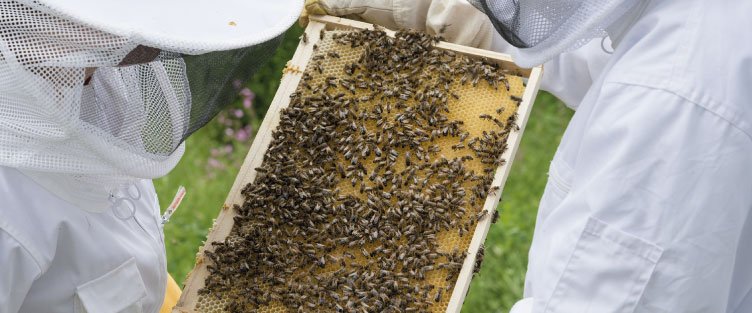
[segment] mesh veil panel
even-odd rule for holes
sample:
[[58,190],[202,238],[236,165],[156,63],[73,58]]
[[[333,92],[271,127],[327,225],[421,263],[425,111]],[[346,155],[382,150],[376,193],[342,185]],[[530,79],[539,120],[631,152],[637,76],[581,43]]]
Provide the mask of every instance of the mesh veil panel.
[[191,87],[192,103],[190,118],[190,124],[184,137],[188,136],[206,124],[237,96],[237,92],[233,87],[232,82],[239,80],[244,82],[248,79],[264,64],[268,61],[282,42],[283,35],[252,47],[227,51],[221,51],[200,55],[192,56],[188,55],[184,57],[188,72],[187,73],[189,83]]
[[518,37],[516,30],[519,30],[519,5],[518,1],[512,1],[494,2],[489,4],[487,0],[480,0],[479,2],[483,11],[492,14],[489,14],[490,19],[497,31],[506,41],[516,47],[529,47],[530,45]]
[[560,53],[578,48],[592,39],[605,36],[607,28],[634,8],[640,0],[467,0],[472,4],[487,15],[499,34],[510,44],[518,48],[512,51],[518,65],[528,67],[542,64]]
[[570,20],[584,3],[580,0],[536,1],[507,0],[503,1],[487,0],[479,0],[484,12],[488,15],[497,31],[511,44],[519,48],[528,48],[536,45],[548,38]]

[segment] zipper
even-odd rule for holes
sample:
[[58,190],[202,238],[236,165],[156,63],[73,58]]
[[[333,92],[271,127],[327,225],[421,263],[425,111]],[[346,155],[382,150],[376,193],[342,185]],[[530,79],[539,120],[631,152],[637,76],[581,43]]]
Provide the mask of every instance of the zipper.
[[[113,211],[118,218],[129,223],[135,223],[140,228],[144,238],[148,241],[158,261],[158,265],[157,274],[160,282],[166,285],[167,280],[166,255],[164,244],[164,239],[162,231],[159,204],[156,198],[153,203],[149,204],[149,200],[142,196],[140,181],[128,186],[124,192],[123,198],[126,198],[134,205],[132,215],[128,218],[124,218]],[[148,231],[152,227],[147,227],[138,220],[137,213],[144,210],[144,206],[149,210],[148,214],[153,223],[153,231]],[[130,192],[130,188],[137,188],[137,196],[133,196]],[[158,232],[158,238],[154,236],[153,232]],[[163,290],[162,299],[167,290]],[[155,309],[159,310],[159,304]]]

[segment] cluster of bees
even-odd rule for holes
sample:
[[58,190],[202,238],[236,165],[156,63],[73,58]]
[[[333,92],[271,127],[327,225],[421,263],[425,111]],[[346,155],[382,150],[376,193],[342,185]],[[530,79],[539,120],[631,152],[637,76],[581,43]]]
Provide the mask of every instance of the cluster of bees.
[[[460,89],[473,87],[509,91],[508,74],[496,64],[434,47],[440,38],[406,30],[391,37],[380,29],[321,33],[322,42],[330,42],[328,50],[318,46],[288,107],[281,111],[280,120],[254,182],[243,188],[244,203],[235,207],[237,214],[231,234],[226,241],[213,243],[213,250],[204,252],[208,260],[205,287],[199,291],[201,300],[223,299],[225,312],[262,312],[275,307],[287,312],[443,312],[466,256],[466,247],[455,246],[442,239],[450,236],[471,237],[476,224],[484,219],[498,219],[498,213],[480,209],[489,193],[499,192],[492,184],[496,170],[502,163],[508,135],[516,129],[516,115],[500,106],[477,118],[490,122],[484,131],[472,135],[464,121],[452,118],[452,111],[460,105]],[[475,270],[480,268],[482,249],[476,259]],[[356,55],[343,62],[343,51]],[[510,96],[519,105],[521,98]]]

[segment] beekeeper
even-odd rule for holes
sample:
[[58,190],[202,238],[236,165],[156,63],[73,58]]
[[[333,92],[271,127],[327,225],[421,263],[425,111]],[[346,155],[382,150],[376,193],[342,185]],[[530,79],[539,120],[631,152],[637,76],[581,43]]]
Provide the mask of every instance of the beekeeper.
[[0,313],[115,312],[160,312],[168,279],[160,209],[151,179],[167,174],[184,152],[184,139],[206,123],[237,94],[231,82],[245,79],[274,51],[284,31],[297,20],[303,2],[296,0],[255,1],[251,0],[205,1],[1,0],[0,5]]
[[463,0],[308,0],[307,14],[325,13],[352,16],[389,27],[420,29],[439,34],[454,42],[511,53],[522,67],[545,63],[542,86],[576,110],[550,167],[548,183],[540,204],[529,261],[523,301],[518,302],[511,312],[620,312],[752,312],[752,139],[752,42],[750,38],[752,2],[742,0],[719,3],[701,0],[665,1],[615,0],[473,0],[479,11]]

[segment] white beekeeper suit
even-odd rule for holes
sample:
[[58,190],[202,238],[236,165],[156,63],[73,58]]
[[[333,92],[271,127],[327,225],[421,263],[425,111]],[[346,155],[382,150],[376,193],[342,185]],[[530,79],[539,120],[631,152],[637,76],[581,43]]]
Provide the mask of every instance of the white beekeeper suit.
[[88,212],[57,197],[16,169],[0,166],[0,192],[3,196],[2,207],[0,211],[0,265],[4,268],[0,278],[0,312],[43,312],[47,313],[80,312],[157,312],[162,304],[167,273],[161,225],[159,219],[159,205],[150,180],[144,180],[134,185],[133,190],[139,189],[141,194],[136,203],[135,219],[122,220],[116,217],[112,211],[97,213]]
[[126,1],[78,0],[0,0],[0,313],[157,313],[162,305],[167,277],[165,250],[159,204],[150,179],[167,174],[182,156],[185,138],[207,122],[238,93],[232,89],[232,81],[243,81],[274,51],[282,33],[296,20],[303,4],[296,0],[256,1],[230,0],[220,3],[201,1],[172,2],[140,0]]
[[[612,56],[603,51],[599,38],[574,51],[559,53],[545,63],[542,86],[576,110],[549,169],[549,180],[539,208],[526,278],[525,299],[516,304],[512,313],[543,312],[603,313],[608,312],[752,312],[752,166],[752,79],[751,1],[643,1],[606,28],[615,45]],[[487,17],[462,0],[421,0],[347,1],[321,0],[318,7],[331,14],[359,16],[365,20],[394,27],[424,29],[437,34],[445,24],[447,40],[524,56],[524,50],[509,46],[501,37],[489,35],[494,29]],[[316,6],[309,0],[309,11]],[[612,50],[606,39],[605,50]]]

